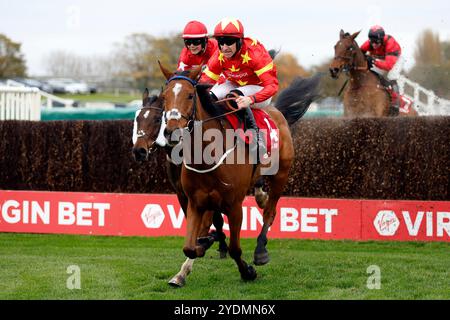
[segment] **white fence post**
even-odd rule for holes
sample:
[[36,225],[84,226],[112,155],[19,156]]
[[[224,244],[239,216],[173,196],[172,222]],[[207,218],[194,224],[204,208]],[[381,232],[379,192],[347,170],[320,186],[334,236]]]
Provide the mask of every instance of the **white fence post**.
[[[414,106],[418,111],[420,115],[450,115],[450,101],[443,99],[437,97],[434,92],[426,89],[402,75],[398,80],[399,89],[401,94],[407,97],[412,100]],[[405,87],[406,85],[411,87],[413,90],[413,96],[410,95],[405,92]],[[426,102],[422,102],[420,99],[421,94],[425,95],[427,100]]]
[[28,120],[39,121],[41,118],[41,97],[39,88],[17,87],[6,86],[8,87],[0,87],[0,120]]

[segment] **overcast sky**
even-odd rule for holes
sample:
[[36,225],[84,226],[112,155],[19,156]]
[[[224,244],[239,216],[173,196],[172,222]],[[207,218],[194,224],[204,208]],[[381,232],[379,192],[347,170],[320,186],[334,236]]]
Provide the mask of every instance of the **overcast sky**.
[[157,36],[167,36],[181,31],[186,23],[191,20],[199,20],[205,23],[210,34],[219,20],[224,17],[236,17],[243,23],[246,35],[259,39],[268,48],[281,48],[283,52],[290,52],[297,57],[300,64],[307,68],[321,63],[333,55],[333,47],[337,40],[341,28],[348,32],[363,31],[357,40],[360,44],[367,38],[368,29],[371,25],[380,24],[384,27],[387,33],[393,35],[401,44],[408,67],[412,66],[416,39],[420,32],[427,28],[439,33],[440,39],[450,41],[450,0],[411,1],[393,0],[351,0],[331,1],[327,0],[297,1],[278,0],[268,1],[238,0],[204,0],[198,1],[176,0],[155,1],[121,0],[0,0],[0,31],[16,42],[20,42],[27,61],[28,70],[31,75],[43,75],[45,71],[43,60],[52,51],[63,50],[83,55],[106,55],[112,51],[114,43],[123,41],[126,35],[137,32],[144,32]]

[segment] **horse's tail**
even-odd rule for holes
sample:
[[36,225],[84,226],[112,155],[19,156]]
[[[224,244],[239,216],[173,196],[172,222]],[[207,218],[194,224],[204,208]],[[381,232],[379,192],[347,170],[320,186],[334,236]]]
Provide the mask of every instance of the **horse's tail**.
[[318,87],[322,74],[317,74],[309,78],[304,78],[298,77],[291,83],[289,87],[282,91],[279,95],[275,103],[275,107],[283,114],[290,126],[300,119],[307,111],[311,103],[319,97],[319,91]]
[[277,55],[278,55],[281,50],[282,49],[275,50],[277,49],[270,49],[268,52],[270,56],[272,59],[273,61]]

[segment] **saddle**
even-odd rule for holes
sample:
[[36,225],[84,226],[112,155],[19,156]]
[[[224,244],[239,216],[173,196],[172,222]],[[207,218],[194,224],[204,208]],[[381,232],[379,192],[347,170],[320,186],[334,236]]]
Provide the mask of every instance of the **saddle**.
[[376,72],[372,70],[369,70],[375,75],[376,75],[382,85],[389,96],[391,101],[389,109],[389,115],[392,116],[396,116],[399,114],[399,110],[401,102],[401,97],[399,92],[398,91],[398,86],[396,80],[390,81],[383,76]]
[[[259,129],[260,133],[262,133],[263,142],[266,146],[267,152],[270,155],[272,148],[280,148],[280,143],[278,127],[277,126],[268,113],[261,109],[252,109],[253,114],[257,125]],[[256,137],[251,134],[251,131],[246,131],[246,126],[245,122],[241,121],[240,117],[235,114],[230,114],[226,116],[226,119],[230,124],[234,130],[239,130],[239,138],[247,144],[253,143],[253,142]]]

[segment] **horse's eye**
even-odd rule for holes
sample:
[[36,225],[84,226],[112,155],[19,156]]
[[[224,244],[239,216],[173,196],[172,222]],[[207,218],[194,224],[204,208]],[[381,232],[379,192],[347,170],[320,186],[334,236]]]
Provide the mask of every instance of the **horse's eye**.
[[192,94],[189,94],[188,99],[191,100],[194,98],[194,94],[190,93]]
[[160,123],[161,122],[161,118],[159,117],[158,116],[155,120],[156,123]]

